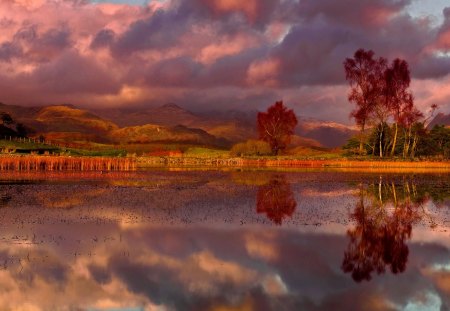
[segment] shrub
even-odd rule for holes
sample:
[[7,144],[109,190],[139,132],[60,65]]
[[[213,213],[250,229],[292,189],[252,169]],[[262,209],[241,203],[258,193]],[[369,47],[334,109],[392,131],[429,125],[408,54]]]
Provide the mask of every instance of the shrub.
[[248,140],[248,141],[234,145],[229,153],[233,156],[257,156],[270,155],[272,154],[272,150],[269,144],[269,143],[259,140]]

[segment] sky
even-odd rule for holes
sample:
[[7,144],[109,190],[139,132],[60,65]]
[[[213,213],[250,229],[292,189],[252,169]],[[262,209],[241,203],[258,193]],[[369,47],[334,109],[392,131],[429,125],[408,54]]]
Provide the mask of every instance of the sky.
[[150,107],[172,102],[190,110],[263,110],[278,100],[282,100],[300,115],[346,123],[351,123],[349,116],[352,106],[347,99],[349,88],[346,81],[342,62],[359,48],[372,49],[377,55],[386,57],[390,60],[399,57],[408,61],[413,76],[412,89],[417,106],[426,113],[432,104],[439,104],[441,112],[450,113],[450,2],[441,0],[221,0],[160,0],[156,1],[128,0],[93,1],[85,0],[0,0],[0,101],[7,104],[33,105],[54,104],[71,104],[85,108],[128,107]]

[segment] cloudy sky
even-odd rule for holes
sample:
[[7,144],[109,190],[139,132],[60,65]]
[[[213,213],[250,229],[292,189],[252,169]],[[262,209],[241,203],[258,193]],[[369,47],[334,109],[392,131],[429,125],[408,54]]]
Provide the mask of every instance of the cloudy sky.
[[276,100],[282,99],[301,115],[348,123],[351,106],[347,101],[348,87],[345,80],[342,62],[359,48],[373,49],[377,55],[390,58],[400,57],[409,61],[414,79],[412,87],[418,105],[424,112],[433,103],[439,104],[442,112],[450,112],[450,4],[445,0],[191,0],[111,0],[107,1],[71,0],[0,0],[0,102],[25,105],[69,103],[84,107],[132,107],[161,105],[170,101],[193,110],[264,109]]

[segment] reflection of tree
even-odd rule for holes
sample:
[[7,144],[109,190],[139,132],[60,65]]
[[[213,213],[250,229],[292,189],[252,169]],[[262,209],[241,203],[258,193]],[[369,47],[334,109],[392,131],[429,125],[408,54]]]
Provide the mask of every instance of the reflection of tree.
[[380,179],[380,183],[370,185],[366,188],[360,185],[358,202],[351,217],[356,221],[356,226],[347,232],[350,239],[342,264],[343,271],[352,274],[353,279],[357,282],[371,279],[373,273],[382,274],[388,268],[395,274],[405,272],[409,251],[406,241],[411,238],[412,225],[421,219],[419,211],[426,198],[417,196],[417,192],[410,191],[416,187],[407,181],[400,185],[384,182]]
[[259,187],[257,195],[257,213],[262,213],[266,214],[268,218],[278,225],[281,225],[283,218],[292,216],[296,208],[296,202],[293,193],[289,184],[286,180],[284,176],[280,176],[274,175],[268,183]]

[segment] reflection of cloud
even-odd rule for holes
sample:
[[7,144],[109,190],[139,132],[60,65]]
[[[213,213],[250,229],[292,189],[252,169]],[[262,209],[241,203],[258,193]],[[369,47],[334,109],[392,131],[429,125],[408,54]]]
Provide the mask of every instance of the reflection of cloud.
[[433,298],[437,298],[440,302],[440,297],[443,297],[443,302],[448,306],[450,306],[450,270],[448,269],[448,265],[446,266],[439,267],[439,265],[434,265],[434,267],[428,267],[422,270],[422,273],[430,279],[435,287],[441,295],[436,297],[435,294]]
[[[55,245],[38,245],[34,250],[19,248],[8,257],[24,258],[22,272],[18,262],[0,272],[0,286],[6,290],[0,293],[0,305],[15,309],[31,310],[33,303],[36,310],[46,310],[69,305],[84,308],[106,308],[145,307],[155,311],[159,308],[193,310],[264,310],[264,306],[274,306],[267,309],[307,309],[328,310],[333,306],[338,309],[347,309],[355,305],[364,306],[366,310],[380,310],[393,305],[404,306],[433,279],[441,297],[447,295],[446,279],[434,272],[419,274],[411,267],[404,274],[414,282],[402,282],[401,290],[397,292],[398,283],[393,280],[377,279],[368,285],[368,292],[362,291],[339,273],[338,267],[345,241],[343,236],[307,234],[290,231],[280,232],[279,228],[207,229],[198,230],[191,227],[175,230],[169,226],[156,228],[146,227],[132,228],[114,233],[119,227],[106,227],[104,234],[109,235],[122,235],[122,240],[109,243],[99,243],[91,250],[91,244],[83,242],[75,249],[80,255],[76,256],[57,251]],[[280,249],[276,257],[257,250],[257,255],[248,252],[248,243],[259,238],[268,249]],[[419,252],[426,254],[428,263],[435,259],[432,245],[427,248],[418,245],[412,256]],[[167,240],[167,236],[177,237],[180,247],[173,249],[160,248]],[[83,225],[73,226],[72,234],[83,237]],[[53,268],[59,266],[63,269],[64,278],[58,277],[59,272]],[[218,243],[230,238],[233,243]],[[29,263],[26,259],[27,252],[31,253]],[[55,231],[50,227],[46,230],[51,233]],[[386,289],[382,292],[377,291],[381,287]],[[8,251],[16,249],[14,244]],[[40,257],[36,252],[40,249]]]
[[257,235],[249,235],[245,236],[245,246],[247,251],[249,255],[255,258],[260,258],[266,261],[271,261],[275,260],[279,257],[279,253],[273,240],[268,237],[267,238],[267,234],[262,233]]
[[[55,184],[25,184],[3,187],[1,193],[12,196],[7,207],[0,209],[0,289],[0,305],[7,310],[51,310],[64,307],[85,310],[91,308],[122,308],[202,310],[347,310],[360,306],[365,310],[403,309],[423,293],[430,292],[442,302],[442,310],[449,305],[448,259],[449,241],[445,225],[433,231],[413,227],[413,237],[408,244],[410,250],[408,266],[402,275],[377,277],[360,287],[339,269],[347,241],[343,229],[350,228],[347,206],[354,206],[356,198],[347,195],[312,197],[303,196],[303,190],[310,190],[314,193],[339,193],[351,189],[345,179],[331,183],[321,181],[330,179],[328,174],[317,181],[318,175],[287,175],[295,194],[300,193],[301,208],[294,216],[291,226],[276,227],[260,221],[265,217],[255,214],[254,180],[233,184],[221,174],[180,173],[164,175],[152,172],[153,181],[107,184],[101,182],[78,184],[59,182]],[[100,193],[88,197],[73,209],[48,209],[34,199],[39,190],[49,193],[53,190],[58,199],[71,192]],[[446,221],[447,209],[435,209],[434,216],[441,223]],[[197,182],[186,182],[193,176]],[[421,192],[419,183],[414,190]],[[434,300],[428,299],[425,306]],[[321,222],[321,226],[310,225]]]
[[266,292],[270,295],[274,295],[274,296],[286,294],[288,293],[288,290],[286,285],[283,281],[279,275],[273,275],[266,277],[263,282],[263,287]]

